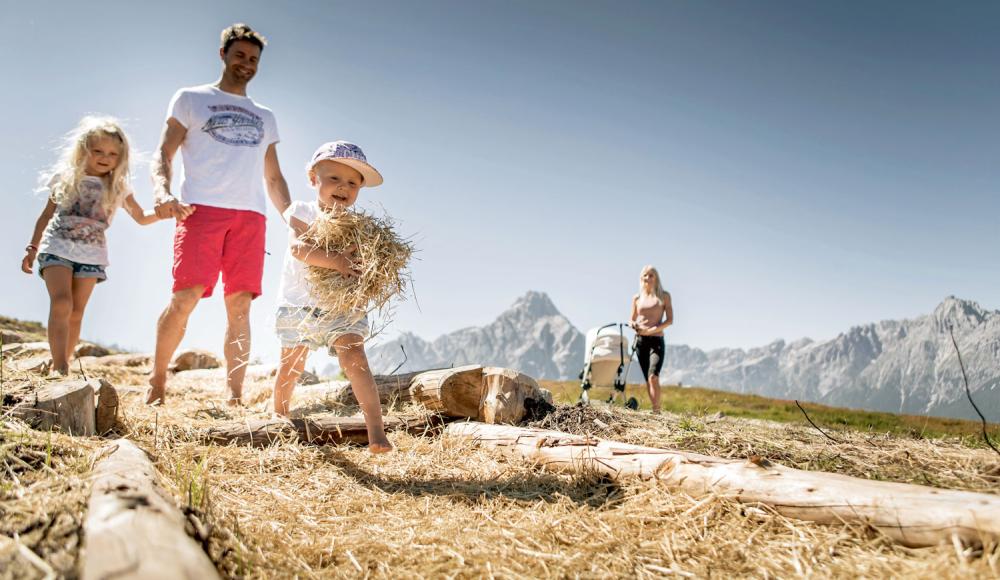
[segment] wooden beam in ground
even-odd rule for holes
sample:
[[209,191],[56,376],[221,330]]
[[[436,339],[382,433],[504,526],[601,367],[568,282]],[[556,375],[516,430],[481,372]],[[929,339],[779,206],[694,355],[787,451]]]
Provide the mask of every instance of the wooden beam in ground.
[[75,436],[92,436],[96,433],[95,416],[95,394],[102,384],[97,380],[68,380],[43,385],[13,410],[14,415],[28,422],[35,429],[45,431],[56,429]]
[[788,517],[828,524],[844,523],[869,525],[907,546],[924,547],[951,541],[953,535],[969,544],[980,545],[986,540],[1000,541],[1000,495],[948,490],[908,484],[867,480],[833,473],[805,471],[784,467],[756,457],[746,461],[717,458],[694,453],[644,447],[547,430],[469,422],[449,424],[445,429],[445,436],[474,441],[479,445],[495,448],[509,455],[535,462],[544,468],[567,472],[599,472],[616,478],[633,477],[657,480],[667,486],[698,496],[718,494],[749,504],[763,504]]
[[[223,445],[233,443],[263,447],[285,440],[297,440],[314,444],[368,444],[368,438],[365,420],[361,417],[325,416],[319,415],[305,418],[281,419],[254,419],[243,421],[235,421],[214,426],[208,429],[205,434],[205,439],[210,442]],[[436,430],[442,423],[441,417],[429,415],[407,417],[389,416],[383,418],[386,432],[405,431],[412,434],[418,434],[431,430]]]
[[185,518],[159,485],[155,468],[143,451],[126,439],[118,439],[110,447],[110,454],[95,464],[92,489],[83,530],[84,541],[81,574],[82,580],[168,578],[219,578],[214,565],[199,545],[185,533]]

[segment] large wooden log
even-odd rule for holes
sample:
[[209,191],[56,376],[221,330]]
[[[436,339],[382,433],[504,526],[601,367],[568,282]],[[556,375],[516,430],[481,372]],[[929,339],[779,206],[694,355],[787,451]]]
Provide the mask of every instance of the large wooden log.
[[116,578],[146,579],[151,578],[219,578],[214,565],[199,545],[186,534],[184,517],[158,484],[156,470],[144,452],[127,439],[118,439],[111,445],[111,453],[95,465],[93,485],[84,526],[84,541],[81,574],[82,580]]
[[[413,379],[424,371],[392,375],[375,375],[374,378],[381,405],[407,404],[412,400],[410,389]],[[332,402],[347,406],[357,406],[357,402],[350,383],[342,383],[330,389],[327,399]]]
[[750,504],[763,504],[788,517],[827,524],[842,523],[869,525],[907,546],[920,547],[937,545],[956,536],[964,542],[976,545],[988,540],[1000,540],[1000,495],[939,489],[909,484],[867,480],[833,473],[804,471],[781,466],[757,457],[746,461],[717,458],[694,453],[644,447],[546,430],[468,422],[447,425],[444,435],[473,441],[534,462],[546,469],[568,472],[599,472],[615,478],[632,477],[652,479],[695,496],[719,494]]
[[98,380],[66,380],[42,386],[14,408],[13,413],[30,424],[36,429],[45,431],[56,429],[72,435],[81,436],[90,436],[96,433],[95,414],[95,393],[102,386]]
[[[368,439],[366,426],[363,417],[324,416],[320,415],[305,418],[281,419],[257,419],[231,422],[217,425],[210,428],[205,432],[205,439],[210,442],[223,445],[231,443],[261,447],[269,446],[279,441],[297,440],[314,444],[368,444]],[[443,422],[438,416],[428,414],[423,416],[404,417],[392,416],[382,418],[387,432],[400,431],[417,434],[436,429]]]
[[460,418],[477,418],[484,393],[483,367],[475,365],[423,372],[414,378],[410,388],[412,399],[432,411],[446,416]]
[[[545,393],[531,377],[510,369],[470,365],[460,367],[422,371],[397,375],[375,376],[380,402],[384,405],[413,402],[419,403],[431,410],[447,417],[475,419],[491,423],[517,423],[526,415],[526,402],[530,400],[540,401],[547,400]],[[349,383],[330,391],[327,399],[345,405],[357,405]]]

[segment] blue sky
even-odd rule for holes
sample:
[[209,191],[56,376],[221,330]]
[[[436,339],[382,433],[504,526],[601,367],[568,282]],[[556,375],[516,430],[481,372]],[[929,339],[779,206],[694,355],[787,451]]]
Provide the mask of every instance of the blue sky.
[[[346,139],[359,143],[386,178],[385,186],[362,193],[362,207],[384,206],[421,249],[413,269],[417,298],[400,306],[390,331],[411,330],[428,339],[466,325],[486,324],[528,289],[544,290],[579,329],[626,317],[641,266],[654,263],[674,297],[677,321],[667,340],[702,347],[753,346],[778,338],[828,338],[856,323],[926,314],[949,293],[999,308],[1000,36],[994,33],[1000,6],[989,2],[294,2],[1,2],[5,87],[0,93],[0,175],[7,202],[0,230],[0,263],[7,264],[1,313],[39,321],[47,317],[47,298],[41,280],[16,268],[44,199],[33,193],[37,172],[53,161],[58,138],[88,112],[112,113],[125,121],[136,149],[148,154],[156,144],[169,98],[178,87],[212,82],[218,77],[217,33],[231,22],[247,21],[271,40],[249,94],[275,111],[282,137],[278,154],[295,198],[310,198],[302,168],[312,150],[325,140]],[[84,322],[84,337],[146,350],[153,346],[155,319],[169,298],[172,223],[140,228],[121,214],[109,233],[113,262],[108,283],[98,286]],[[286,232],[271,209],[263,296],[253,307],[254,355],[271,360],[277,353],[270,322]],[[220,350],[224,316],[220,297],[200,304],[184,344]],[[141,204],[152,203],[148,168],[135,167],[135,189]]]

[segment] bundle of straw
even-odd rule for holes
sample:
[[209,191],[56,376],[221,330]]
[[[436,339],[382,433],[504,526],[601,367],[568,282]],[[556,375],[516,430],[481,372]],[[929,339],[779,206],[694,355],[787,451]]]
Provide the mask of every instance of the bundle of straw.
[[335,270],[309,265],[307,277],[319,308],[332,314],[349,317],[353,323],[374,310],[387,315],[389,302],[394,297],[402,297],[410,279],[408,265],[414,249],[412,244],[398,235],[390,216],[378,217],[357,210],[342,210],[335,212],[323,212],[307,231],[306,240],[327,251],[344,252],[353,245],[356,249],[354,253],[354,263],[361,275],[355,277],[346,276]]

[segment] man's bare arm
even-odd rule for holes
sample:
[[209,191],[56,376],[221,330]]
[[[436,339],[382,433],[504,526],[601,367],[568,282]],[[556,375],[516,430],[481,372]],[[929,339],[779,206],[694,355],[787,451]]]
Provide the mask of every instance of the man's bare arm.
[[280,215],[284,216],[285,212],[291,203],[290,195],[286,181],[282,174],[277,155],[276,148],[276,144],[273,143],[268,146],[265,157],[264,176],[269,197],[272,203]]
[[178,203],[170,190],[172,175],[172,164],[174,156],[186,137],[187,129],[178,121],[171,117],[166,121],[159,145],[154,154],[152,164],[152,174],[154,193],[154,206],[157,216],[161,218],[180,217]]

